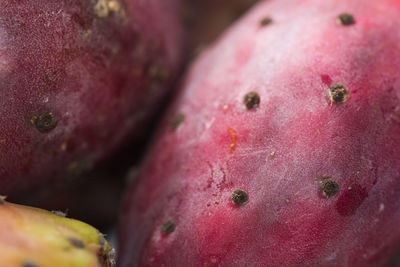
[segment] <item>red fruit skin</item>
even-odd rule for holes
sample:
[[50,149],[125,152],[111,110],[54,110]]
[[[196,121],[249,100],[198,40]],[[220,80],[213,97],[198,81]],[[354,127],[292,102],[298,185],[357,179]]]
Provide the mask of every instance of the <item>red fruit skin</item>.
[[[119,266],[338,266],[342,267],[395,266],[399,264],[396,254],[400,249],[400,138],[400,2],[392,0],[338,0],[272,0],[260,3],[194,63],[185,80],[181,91],[160,129],[142,170],[140,181],[129,188],[122,211]],[[331,85],[342,82],[351,93],[345,103],[331,102],[327,93]],[[320,182],[327,177],[334,179],[340,186],[338,193],[330,198],[325,197],[320,190]],[[257,91],[261,101],[257,108],[244,109],[243,98],[250,91]],[[232,203],[231,193],[238,188],[248,192],[248,201],[241,207]],[[344,12],[352,13],[356,22],[351,25],[337,24],[337,16]],[[174,232],[163,234],[160,228],[168,219],[175,223]],[[172,118],[180,113],[186,116],[179,126],[170,127]],[[261,26],[260,21],[268,16],[273,20],[269,25]]]
[[[66,177],[74,176],[92,167],[109,155],[128,138],[134,138],[143,134],[150,115],[157,109],[157,105],[167,91],[167,86],[177,71],[180,59],[181,33],[179,22],[179,2],[174,0],[151,0],[147,1],[131,0],[62,0],[58,1],[42,0],[2,0],[0,4],[0,142],[0,185],[2,194],[9,194],[51,183]],[[44,128],[37,125],[41,115],[51,113],[53,117],[50,125]]]

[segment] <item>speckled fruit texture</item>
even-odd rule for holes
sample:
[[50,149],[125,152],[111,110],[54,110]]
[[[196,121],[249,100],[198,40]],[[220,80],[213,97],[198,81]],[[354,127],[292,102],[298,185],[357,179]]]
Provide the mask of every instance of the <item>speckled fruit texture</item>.
[[119,146],[128,136],[133,137],[140,135],[146,127],[145,121],[157,108],[157,104],[166,92],[166,86],[176,73],[179,61],[180,48],[179,11],[177,1],[173,0],[57,0],[1,0],[0,5],[0,183],[0,192],[5,194],[51,182],[66,176],[76,175],[90,168]]
[[120,266],[325,266],[356,267],[379,266],[400,266],[396,255],[400,248],[400,33],[400,2],[396,0],[270,0],[259,4],[194,63],[186,78],[181,93],[172,107],[149,154],[139,182],[129,190],[123,212],[121,235]]

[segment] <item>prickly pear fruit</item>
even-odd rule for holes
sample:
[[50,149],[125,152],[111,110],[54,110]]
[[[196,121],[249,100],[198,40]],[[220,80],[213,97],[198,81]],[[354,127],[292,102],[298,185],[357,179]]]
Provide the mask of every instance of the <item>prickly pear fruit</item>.
[[90,168],[109,155],[126,140],[143,134],[148,116],[157,110],[157,105],[166,92],[166,87],[177,71],[180,54],[180,39],[178,1],[170,0],[137,1],[133,0],[92,0],[88,1],[72,0],[51,1],[47,0],[2,0],[0,4],[0,113],[1,117],[0,134],[0,187],[3,194],[17,191],[53,182],[67,176],[76,176]]
[[271,0],[260,3],[194,63],[150,151],[138,182],[128,192],[123,211],[119,266],[352,266],[399,266],[399,257],[394,257],[400,246],[400,76],[400,2],[396,0],[340,0]]
[[50,267],[57,266],[61,267],[74,266],[96,267],[101,266],[109,267],[114,265],[113,250],[102,234],[96,229],[85,223],[58,215],[51,212],[31,207],[14,204],[6,202],[2,196],[0,199],[0,254],[0,266],[43,267]]

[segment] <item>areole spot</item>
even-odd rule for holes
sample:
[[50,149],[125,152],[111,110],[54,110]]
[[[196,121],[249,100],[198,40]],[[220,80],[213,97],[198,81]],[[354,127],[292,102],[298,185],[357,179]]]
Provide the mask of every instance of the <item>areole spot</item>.
[[329,99],[331,102],[340,103],[346,102],[348,99],[350,94],[348,88],[342,84],[338,83],[336,83],[331,85],[328,91],[328,95]]
[[83,241],[79,239],[72,237],[68,239],[72,246],[77,247],[75,248],[79,248],[81,249],[85,247],[85,245]]
[[183,113],[177,113],[171,120],[170,124],[172,129],[175,130],[181,125],[184,120],[185,116]]
[[355,20],[352,14],[346,13],[341,13],[337,18],[337,22],[338,24],[347,26],[350,25],[355,24]]
[[160,82],[164,82],[169,79],[169,74],[168,70],[164,65],[158,64],[154,64],[149,68],[148,73],[149,76],[152,81],[162,83]]
[[167,235],[172,233],[175,229],[176,226],[174,222],[170,220],[166,220],[168,221],[164,222],[161,228],[162,233],[167,234]]
[[97,16],[101,18],[104,18],[109,16],[111,12],[112,13],[115,12],[116,13],[120,11],[121,7],[120,3],[116,0],[98,0],[95,6],[94,7],[94,11]]
[[34,125],[39,132],[44,133],[50,132],[52,130],[56,127],[58,122],[56,118],[52,112],[47,112],[39,115],[35,115],[31,117],[31,121],[32,125]]
[[239,189],[235,189],[237,190],[234,190],[231,196],[232,200],[232,203],[236,205],[242,205],[248,201],[248,195],[246,191]]
[[5,204],[5,202],[6,196],[4,196],[0,195],[0,205]]
[[104,259],[105,265],[107,267],[116,267],[116,255],[114,247],[113,249],[111,249],[108,253],[104,255]]
[[101,249],[100,255],[102,258],[104,265],[108,267],[115,267],[116,265],[115,254],[115,250],[113,249],[109,250],[108,248],[108,244],[103,234],[101,233],[99,233],[99,237],[100,251]]
[[253,91],[246,94],[243,99],[243,103],[245,104],[246,109],[251,109],[256,108],[259,106],[260,102],[260,97],[258,93]]
[[66,213],[58,210],[52,210],[51,212],[56,215],[61,217],[65,217],[68,215]]
[[31,261],[24,261],[21,265],[21,267],[39,267],[37,264]]
[[67,171],[70,175],[77,176],[81,175],[86,172],[90,170],[93,166],[93,163],[91,159],[87,158],[85,159],[81,159],[75,160],[70,162],[67,167]]
[[338,183],[338,182],[331,178],[327,178],[321,181],[319,187],[321,191],[323,196],[327,198],[330,198],[338,194],[340,187]]
[[104,236],[101,232],[99,235],[99,243],[103,252],[104,251],[106,250],[106,241]]
[[268,25],[272,23],[273,22],[272,18],[268,17],[263,18],[260,22],[260,26],[261,26],[263,27]]

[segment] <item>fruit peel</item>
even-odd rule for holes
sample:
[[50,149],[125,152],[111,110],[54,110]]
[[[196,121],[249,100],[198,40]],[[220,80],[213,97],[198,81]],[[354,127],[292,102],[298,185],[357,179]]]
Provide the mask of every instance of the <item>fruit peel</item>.
[[33,190],[44,184],[49,186],[65,179],[72,179],[90,171],[100,162],[108,158],[125,142],[143,137],[149,126],[148,119],[155,114],[179,69],[181,57],[181,32],[179,22],[179,0],[156,1],[108,0],[81,1],[5,0],[0,2],[0,114],[1,118],[0,131],[0,180],[1,194],[10,195]]
[[[396,258],[400,245],[400,202],[398,196],[400,189],[400,142],[400,40],[399,29],[400,2],[391,0],[373,0],[364,5],[364,1],[273,0],[262,2],[230,29],[194,62],[173,105],[157,135],[143,167],[140,177],[128,190],[121,219],[120,266],[353,266],[384,266]],[[232,194],[237,188],[247,193],[242,206],[232,202]],[[255,91],[259,97],[258,104],[249,110],[245,95]],[[165,221],[172,221],[176,227],[167,236],[160,231]],[[170,122],[176,114],[184,114],[184,121],[177,127],[171,128]],[[260,23],[267,17],[272,19],[268,24]]]
[[4,200],[0,204],[0,215],[2,219],[0,222],[0,249],[1,253],[0,262],[1,266],[69,266],[83,267],[94,266],[103,266],[108,267],[115,266],[114,255],[114,251],[110,245],[99,231],[86,223],[68,218],[40,209],[11,203]]

